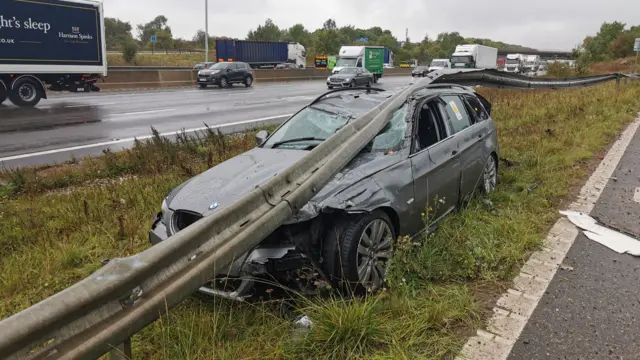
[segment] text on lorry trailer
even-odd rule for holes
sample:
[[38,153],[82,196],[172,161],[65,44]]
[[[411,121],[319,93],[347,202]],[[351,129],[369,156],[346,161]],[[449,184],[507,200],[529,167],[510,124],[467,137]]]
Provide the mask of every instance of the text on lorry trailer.
[[6,18],[2,15],[0,15],[0,29],[7,28],[14,28],[18,29],[22,28],[34,30],[42,30],[46,35],[51,28],[51,26],[49,23],[32,21],[31,17],[26,21],[21,21],[16,19],[16,17]]

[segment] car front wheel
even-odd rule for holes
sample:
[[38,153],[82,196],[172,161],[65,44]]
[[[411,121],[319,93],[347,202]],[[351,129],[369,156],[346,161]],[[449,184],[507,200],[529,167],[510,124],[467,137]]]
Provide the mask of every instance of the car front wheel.
[[391,221],[384,211],[375,211],[368,215],[349,218],[342,225],[331,230],[326,239],[330,242],[325,245],[325,264],[329,277],[339,286],[350,292],[357,294],[376,291],[383,287],[388,262],[391,258],[396,237]]
[[219,87],[221,88],[225,88],[229,86],[229,82],[227,78],[226,77],[222,77],[220,80]]

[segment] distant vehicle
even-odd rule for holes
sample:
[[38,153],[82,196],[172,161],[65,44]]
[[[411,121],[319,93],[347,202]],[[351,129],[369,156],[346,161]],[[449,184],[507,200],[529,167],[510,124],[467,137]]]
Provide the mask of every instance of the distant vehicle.
[[248,87],[252,86],[254,78],[254,75],[249,64],[242,62],[220,62],[213,65],[208,69],[198,70],[197,83],[201,88],[205,88],[209,85],[217,85],[221,88],[229,87],[236,83],[240,83]]
[[429,73],[431,71],[438,70],[447,69],[451,67],[451,63],[449,59],[433,59],[428,69]]
[[365,69],[374,75],[374,84],[383,76],[384,68],[383,64],[384,58],[384,47],[380,46],[342,46],[340,49],[339,56],[336,65],[332,71],[335,73],[345,67],[356,67]]
[[[387,124],[368,145],[304,206],[256,246],[245,253],[236,254],[236,260],[211,279],[203,280],[199,293],[239,300],[262,296],[256,284],[277,282],[305,294],[315,294],[315,283],[330,281],[333,286],[351,289],[358,294],[381,290],[397,238],[419,234],[425,227],[424,209],[433,209],[426,228],[431,228],[462,206],[472,195],[492,192],[496,189],[499,153],[495,123],[491,118],[491,104],[471,89],[457,86],[445,87],[441,85],[409,95],[403,105],[393,111]],[[257,147],[223,162],[188,180],[170,192],[163,201],[149,231],[149,240],[154,245],[164,241],[203,218],[223,211],[248,193],[290,167],[342,127],[387,100],[391,91],[346,89],[325,94],[298,111],[271,134],[263,130],[256,134]]]
[[423,77],[431,70],[426,66],[416,66],[412,71],[412,77]]
[[450,59],[452,68],[476,68],[493,69],[497,68],[497,55],[498,49],[476,44],[470,44],[468,45],[460,45],[456,46],[455,50]]
[[316,55],[314,65],[316,69],[323,69],[323,70],[328,68],[328,56],[326,55]]
[[540,56],[541,55],[526,55],[524,58],[524,64],[525,72],[536,72],[542,60]]
[[25,1],[0,0],[0,105],[8,98],[17,107],[34,107],[43,99],[47,98],[46,85],[50,91],[88,92],[101,90],[94,84],[101,78],[107,76],[107,69],[103,3],[99,1],[79,0]]
[[521,73],[525,72],[524,62],[525,60],[525,56],[521,54],[508,54],[506,58],[505,67],[505,72],[514,73]]
[[395,58],[394,54],[389,48],[385,47],[384,50],[384,58],[383,65],[384,63],[384,68],[393,68]]
[[418,60],[414,59],[409,59],[411,60],[407,60],[400,62],[400,67],[403,68],[414,68],[418,66]]
[[287,63],[284,63],[276,65],[274,69],[279,70],[287,70],[298,69],[298,68],[295,64]]
[[203,62],[201,63],[197,63],[193,68],[193,70],[198,70],[207,69],[214,64],[216,63],[214,62]]
[[326,83],[328,88],[332,89],[335,87],[348,87],[365,86],[370,87],[374,81],[374,75],[365,69],[356,67],[344,67],[328,77]]
[[298,43],[259,41],[237,40],[224,40],[220,39],[216,41],[216,57],[218,62],[224,62],[240,61],[248,64],[253,68],[268,67],[272,68],[278,64],[283,63],[294,63],[299,68],[306,68],[306,52],[304,46]]

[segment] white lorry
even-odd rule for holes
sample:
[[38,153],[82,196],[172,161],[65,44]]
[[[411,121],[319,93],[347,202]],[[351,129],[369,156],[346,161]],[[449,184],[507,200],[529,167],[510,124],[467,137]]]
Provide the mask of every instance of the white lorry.
[[497,60],[498,50],[499,49],[476,44],[470,44],[466,45],[460,45],[456,46],[455,50],[450,59],[452,69],[453,68],[476,68],[493,69],[497,68]]
[[511,73],[524,73],[524,68],[525,56],[521,54],[507,54],[506,58],[504,71]]
[[436,70],[447,69],[451,68],[451,63],[449,59],[433,59],[428,69],[429,72]]
[[41,99],[46,97],[46,84],[51,91],[95,91],[99,90],[94,84],[99,78],[107,75],[105,34],[102,2],[86,0],[29,1],[0,0],[0,105],[8,98],[15,105],[21,107],[32,107],[38,104]]
[[537,72],[540,65],[542,61],[541,57],[538,55],[527,55],[524,62],[525,71],[528,72]]

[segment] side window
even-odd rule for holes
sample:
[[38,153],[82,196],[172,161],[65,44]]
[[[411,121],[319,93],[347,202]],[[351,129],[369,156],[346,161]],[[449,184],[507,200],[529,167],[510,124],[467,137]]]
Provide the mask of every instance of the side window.
[[483,121],[488,119],[489,117],[483,106],[480,102],[477,97],[468,95],[465,95],[464,97],[472,111],[476,114],[478,121]]
[[465,105],[460,97],[456,95],[446,95],[441,97],[446,104],[446,112],[449,118],[452,128],[454,134],[459,132],[471,126],[471,121],[467,112],[465,108]]
[[229,69],[233,70],[237,70],[239,66],[238,65],[237,63],[231,63],[229,67]]
[[356,65],[356,67],[362,67],[362,58],[358,58]]
[[416,132],[415,133],[414,152],[418,152],[428,148],[436,144],[447,137],[447,132],[444,119],[437,101],[430,101],[421,105],[420,113],[418,119]]

